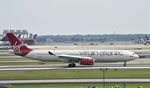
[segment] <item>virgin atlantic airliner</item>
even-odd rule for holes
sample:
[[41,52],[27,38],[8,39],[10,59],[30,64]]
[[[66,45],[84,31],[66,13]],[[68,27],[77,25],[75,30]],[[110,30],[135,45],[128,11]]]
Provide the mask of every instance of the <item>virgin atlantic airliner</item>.
[[66,62],[71,63],[67,66],[70,67],[74,67],[77,65],[74,63],[80,63],[80,65],[94,65],[95,62],[124,62],[124,66],[126,66],[126,62],[129,61],[134,60],[138,58],[139,58],[139,56],[133,52],[125,50],[34,50],[29,48],[25,45],[12,33],[7,33],[7,35],[8,37],[13,50],[13,53],[17,55],[36,60],[44,61],[55,62]]

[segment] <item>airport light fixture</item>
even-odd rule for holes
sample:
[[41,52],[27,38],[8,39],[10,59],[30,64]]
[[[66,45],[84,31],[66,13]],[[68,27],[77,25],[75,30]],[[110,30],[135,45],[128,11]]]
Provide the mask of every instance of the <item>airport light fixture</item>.
[[103,83],[103,88],[106,88],[105,79],[105,71],[109,70],[107,69],[109,68],[100,68],[100,71],[102,71],[102,75]]

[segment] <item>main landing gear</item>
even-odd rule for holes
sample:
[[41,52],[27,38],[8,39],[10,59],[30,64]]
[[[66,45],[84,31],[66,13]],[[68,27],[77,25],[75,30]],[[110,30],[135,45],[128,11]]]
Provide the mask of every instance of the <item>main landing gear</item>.
[[69,67],[76,67],[76,64],[74,63],[72,63],[67,66]]
[[127,65],[126,66],[126,61],[125,61],[123,66],[126,67]]

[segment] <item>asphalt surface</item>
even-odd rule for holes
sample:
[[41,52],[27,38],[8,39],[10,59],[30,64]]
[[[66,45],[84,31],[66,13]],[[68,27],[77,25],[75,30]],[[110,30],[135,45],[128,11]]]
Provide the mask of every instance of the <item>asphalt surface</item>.
[[[53,70],[68,69],[98,69],[102,68],[117,69],[136,69],[134,68],[143,69],[149,69],[150,67],[150,59],[139,59],[141,60],[136,60],[127,62],[127,66],[125,67],[123,67],[123,62],[113,63],[95,63],[94,66],[89,66],[81,65],[77,64],[77,67],[73,67],[69,68],[67,67],[68,63],[60,64],[51,64],[35,65],[1,65],[0,67],[0,71],[15,71],[30,70]],[[10,63],[14,62],[18,63],[22,62],[26,63],[24,62],[35,62],[31,60],[32,61],[0,61],[0,63],[4,63],[8,62]]]
[[0,71],[19,71],[34,70],[87,70],[98,69],[102,69],[100,70],[105,69],[115,69],[113,70],[120,69],[146,69],[150,70],[150,67],[39,67],[41,68],[37,67],[7,67],[3,66],[5,67],[0,67]]
[[0,56],[0,59],[14,59],[15,57],[15,59],[19,58],[23,58],[25,57],[17,56]]
[[19,63],[32,62],[40,62],[38,61],[30,60],[28,61],[0,61],[0,63]]
[[0,80],[0,84],[43,84],[47,83],[52,84],[58,84],[62,83],[60,84],[65,83],[69,84],[74,83],[105,83],[103,82],[112,83],[150,83],[150,79],[104,79],[106,80],[102,79],[47,79],[43,80]]

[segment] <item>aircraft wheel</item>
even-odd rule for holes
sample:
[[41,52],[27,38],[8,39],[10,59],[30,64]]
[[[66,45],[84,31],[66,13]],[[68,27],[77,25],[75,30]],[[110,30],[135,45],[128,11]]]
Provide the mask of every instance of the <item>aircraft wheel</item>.
[[76,64],[74,63],[70,64],[69,63],[68,67],[76,67]]
[[71,64],[68,64],[68,67],[71,67]]
[[76,64],[74,63],[72,63],[72,67],[76,67]]

